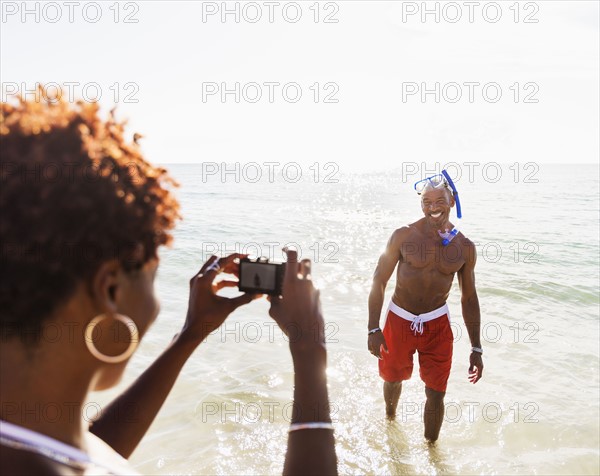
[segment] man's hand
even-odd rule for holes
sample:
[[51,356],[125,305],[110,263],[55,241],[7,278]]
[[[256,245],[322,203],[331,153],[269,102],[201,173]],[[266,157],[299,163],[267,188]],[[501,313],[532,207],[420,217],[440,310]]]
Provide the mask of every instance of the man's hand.
[[469,373],[468,378],[470,382],[474,384],[481,379],[483,371],[483,367],[484,367],[482,359],[482,354],[478,352],[472,351],[470,355],[470,360]]
[[382,330],[377,332],[369,335],[368,338],[368,348],[371,353],[379,359],[383,359],[382,352],[389,353]]
[[234,261],[247,255],[233,254],[220,259],[216,256],[211,256],[196,275],[190,279],[190,295],[187,316],[181,335],[190,338],[199,344],[205,337],[222,325],[227,316],[240,306],[248,303],[261,295],[246,294],[233,298],[228,298],[215,294],[221,289],[228,287],[234,287],[238,285],[238,281],[227,280],[215,281],[220,272],[239,276],[239,262]]

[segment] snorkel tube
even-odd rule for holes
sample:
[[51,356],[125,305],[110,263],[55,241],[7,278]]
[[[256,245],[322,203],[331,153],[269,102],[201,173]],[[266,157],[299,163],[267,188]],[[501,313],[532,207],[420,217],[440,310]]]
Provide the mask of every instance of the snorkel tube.
[[452,180],[446,170],[442,170],[442,173],[452,190],[453,195],[456,203],[457,213],[457,217],[462,220],[462,214],[460,202],[458,192]]
[[[457,214],[458,219],[462,219],[462,212],[458,192],[452,180],[446,170],[442,170],[442,174],[446,180],[452,191],[453,196],[456,204]],[[442,238],[442,245],[446,247],[459,232],[458,228],[454,227],[452,231],[444,233],[439,232]]]

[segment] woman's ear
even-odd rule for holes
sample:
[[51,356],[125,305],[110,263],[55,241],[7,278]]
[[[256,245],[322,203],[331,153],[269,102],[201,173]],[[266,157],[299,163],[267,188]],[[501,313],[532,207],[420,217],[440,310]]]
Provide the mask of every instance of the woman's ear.
[[117,311],[117,295],[119,291],[119,275],[122,270],[122,266],[118,260],[111,260],[102,263],[95,274],[92,281],[92,295],[94,303],[97,307],[99,313],[111,312],[114,313]]

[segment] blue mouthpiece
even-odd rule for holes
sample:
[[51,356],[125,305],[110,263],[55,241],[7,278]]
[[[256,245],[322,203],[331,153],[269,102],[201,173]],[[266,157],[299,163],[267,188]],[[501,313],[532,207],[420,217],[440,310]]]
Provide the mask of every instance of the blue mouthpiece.
[[443,239],[442,240],[442,245],[444,246],[448,246],[449,244],[454,238],[458,233],[460,231],[456,228],[454,228],[451,232],[443,234],[440,232],[438,232]]

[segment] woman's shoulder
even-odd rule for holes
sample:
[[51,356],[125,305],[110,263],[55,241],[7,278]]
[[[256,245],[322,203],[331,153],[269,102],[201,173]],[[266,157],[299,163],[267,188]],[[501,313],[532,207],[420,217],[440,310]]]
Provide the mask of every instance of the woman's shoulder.
[[123,457],[103,441],[89,432],[84,433],[86,451],[73,447],[46,435],[11,424],[3,421],[3,431],[0,443],[0,474],[20,475],[41,474],[46,475],[75,476],[91,474],[98,475],[129,475],[138,474]]
[[39,454],[23,449],[10,448],[0,444],[0,474],[21,475],[41,474],[51,476],[78,476],[84,474],[83,469],[78,469],[65,465]]

